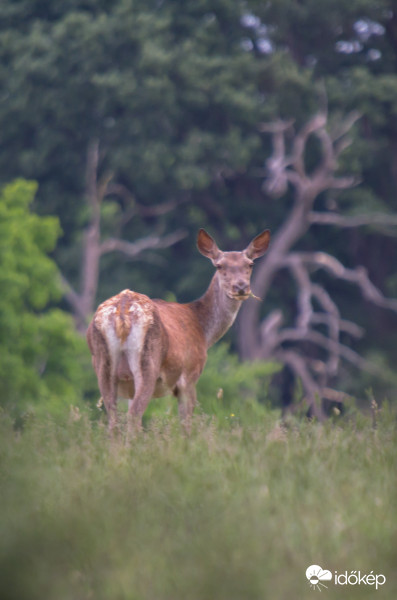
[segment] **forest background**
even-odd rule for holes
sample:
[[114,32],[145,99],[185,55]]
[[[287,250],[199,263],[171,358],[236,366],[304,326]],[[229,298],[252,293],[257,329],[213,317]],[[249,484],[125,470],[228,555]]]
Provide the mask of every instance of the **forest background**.
[[[274,240],[268,256],[257,266],[253,289],[264,301],[248,300],[227,340],[213,356],[204,385],[214,404],[220,387],[230,386],[230,393],[270,402],[277,406],[301,400],[315,408],[315,399],[343,401],[350,395],[363,399],[372,388],[376,397],[394,399],[397,319],[396,223],[397,145],[397,17],[392,0],[315,0],[297,1],[165,0],[4,0],[0,6],[0,218],[0,365],[1,403],[17,415],[98,399],[98,394],[83,333],[97,303],[127,287],[152,296],[184,302],[203,294],[213,267],[197,253],[194,242],[198,227],[207,228],[222,249],[240,249],[263,228],[271,228]],[[263,385],[276,370],[274,361],[283,367],[264,394]],[[260,359],[261,364],[238,363],[234,353],[242,359]]]

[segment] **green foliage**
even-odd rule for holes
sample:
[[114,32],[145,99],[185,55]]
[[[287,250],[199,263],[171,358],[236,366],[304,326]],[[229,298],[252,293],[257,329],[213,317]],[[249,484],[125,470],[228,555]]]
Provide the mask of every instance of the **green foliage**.
[[0,404],[12,407],[17,415],[39,403],[43,410],[53,404],[56,410],[57,402],[67,402],[80,396],[84,378],[84,356],[86,352],[81,339],[75,332],[71,316],[51,305],[61,297],[57,266],[47,253],[53,250],[60,231],[58,219],[54,217],[40,217],[29,210],[37,187],[35,183],[19,180],[4,188],[0,196],[0,287],[2,291],[0,297],[0,383],[1,393]]
[[27,305],[33,309],[40,309],[60,294],[55,282],[56,265],[45,253],[53,250],[60,231],[58,219],[54,217],[41,218],[29,211],[37,186],[34,182],[27,182],[20,180],[6,187],[2,192],[0,208],[1,246],[1,262],[2,268],[0,284],[2,288],[2,300],[17,309]]
[[197,386],[198,398],[200,407],[205,413],[216,416],[220,422],[231,422],[235,423],[251,421],[258,422],[264,417],[268,388],[271,378],[281,368],[277,363],[260,361],[256,362],[240,362],[237,355],[231,353],[228,344],[220,343],[210,349],[207,363]]
[[[82,176],[87,143],[97,137],[106,153],[106,164],[124,178],[142,199],[153,201],[155,192],[166,196],[170,188],[195,189],[207,186],[215,171],[230,164],[244,168],[247,161],[249,148],[258,136],[243,126],[258,109],[259,103],[251,79],[257,68],[255,60],[247,53],[242,53],[235,35],[222,36],[222,28],[242,29],[238,21],[241,5],[234,9],[224,2],[204,3],[192,8],[166,2],[154,9],[150,4],[128,0],[117,0],[106,10],[98,10],[84,1],[76,2],[54,15],[37,7],[32,8],[23,31],[12,22],[4,26],[0,41],[0,55],[14,67],[12,80],[3,72],[2,82],[7,89],[0,112],[0,121],[12,111],[14,122],[3,122],[3,140],[9,143],[17,125],[23,128],[11,149],[18,147],[22,154],[12,152],[12,167],[30,171],[48,182],[47,173],[57,185],[62,181],[66,189],[73,190],[75,185],[67,176],[64,167],[66,162],[76,175]],[[59,204],[58,199],[46,197],[45,187],[42,192],[47,205]],[[23,132],[31,134],[23,149],[19,147]],[[72,208],[78,208],[75,200],[72,205],[62,207],[63,217]],[[63,149],[61,162],[57,149],[61,144]]]
[[6,413],[0,417],[0,475],[1,507],[0,566],[3,600],[81,599],[156,600],[255,600],[267,598],[309,598],[318,592],[310,589],[304,571],[313,563],[337,572],[384,573],[387,583],[375,593],[372,586],[357,585],[339,589],[327,582],[326,598],[359,600],[377,597],[391,600],[397,596],[396,549],[396,414],[384,408],[379,413],[375,431],[369,416],[337,426],[301,422],[285,430],[271,412],[257,427],[220,430],[200,416],[194,419],[192,436],[186,440],[173,418],[164,426],[154,425],[128,445],[121,440],[110,440],[105,429],[91,425],[81,413],[73,409],[69,421],[36,420],[21,433],[15,433]]

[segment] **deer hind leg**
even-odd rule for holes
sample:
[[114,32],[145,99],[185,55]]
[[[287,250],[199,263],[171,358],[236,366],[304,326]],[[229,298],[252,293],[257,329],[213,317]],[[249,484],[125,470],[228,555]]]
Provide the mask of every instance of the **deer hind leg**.
[[113,432],[117,424],[117,379],[108,360],[104,359],[104,360],[99,361],[97,372],[98,383],[103,402],[108,416],[109,431]]
[[133,398],[129,400],[128,411],[128,430],[130,434],[140,431],[142,428],[142,417],[153,395],[155,386],[155,377],[146,375],[144,377],[140,374],[134,373],[135,394]]
[[128,357],[130,369],[133,374],[135,391],[133,398],[129,400],[128,411],[128,430],[130,434],[140,431],[142,427],[142,417],[154,393],[156,382],[158,375],[159,369],[153,357],[144,361]]
[[134,324],[127,342],[127,347],[126,356],[129,368],[133,376],[135,391],[133,398],[129,400],[128,415],[128,428],[129,434],[134,433],[142,428],[142,417],[150,401],[154,394],[156,383],[159,376],[162,357],[162,344],[158,334],[159,328],[159,324],[155,314],[152,313]]

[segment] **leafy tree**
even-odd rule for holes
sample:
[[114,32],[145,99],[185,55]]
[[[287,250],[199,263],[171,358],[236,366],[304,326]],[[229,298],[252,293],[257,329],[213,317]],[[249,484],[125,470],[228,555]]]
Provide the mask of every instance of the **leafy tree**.
[[41,405],[57,410],[57,403],[78,403],[85,382],[84,365],[86,355],[83,342],[75,332],[70,316],[53,305],[61,296],[57,266],[47,254],[54,249],[60,230],[58,219],[54,217],[40,217],[30,211],[37,185],[23,180],[18,180],[3,189],[0,196],[0,329],[0,371],[1,405],[10,407],[16,414]]
[[[1,140],[7,149],[7,157],[0,161],[0,176],[5,180],[21,175],[39,180],[40,190],[37,204],[39,212],[59,214],[64,234],[56,253],[56,259],[73,287],[79,285],[78,259],[82,241],[81,229],[91,217],[83,200],[86,195],[86,173],[91,147],[97,143],[99,149],[98,179],[113,173],[113,182],[122,186],[129,194],[115,193],[103,207],[104,232],[113,236],[116,228],[126,241],[140,238],[145,234],[160,233],[177,223],[202,225],[218,211],[212,194],[224,196],[223,182],[235,172],[245,173],[250,157],[261,145],[256,123],[264,105],[255,87],[257,74],[261,67],[252,55],[241,49],[242,26],[240,20],[244,3],[221,0],[194,3],[123,0],[97,3],[78,0],[72,2],[56,2],[44,9],[42,2],[3,3],[0,12],[2,31],[0,35],[1,84],[4,91],[0,105]],[[118,256],[102,261],[102,297],[110,292],[105,280],[111,279],[113,291],[119,288],[126,270],[118,267]],[[178,201],[178,213],[157,219],[141,210],[125,223],[124,216],[136,208],[136,203],[148,207],[163,201]],[[155,289],[151,281],[159,279],[150,264],[139,274],[144,283]],[[195,214],[189,201],[203,198],[204,209]],[[223,208],[217,218],[223,221]]]

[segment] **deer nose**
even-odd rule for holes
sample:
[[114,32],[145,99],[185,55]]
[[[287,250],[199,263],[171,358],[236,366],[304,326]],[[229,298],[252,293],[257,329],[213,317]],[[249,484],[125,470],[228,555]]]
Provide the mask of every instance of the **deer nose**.
[[245,295],[249,292],[249,288],[248,284],[244,281],[238,281],[237,283],[232,286],[233,293],[239,295]]

